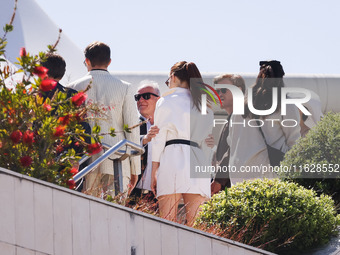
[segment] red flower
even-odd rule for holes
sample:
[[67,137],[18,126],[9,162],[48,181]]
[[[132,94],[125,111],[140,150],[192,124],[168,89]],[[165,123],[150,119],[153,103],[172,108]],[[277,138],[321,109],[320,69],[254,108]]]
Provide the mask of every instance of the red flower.
[[37,75],[38,76],[42,79],[44,79],[47,75],[48,69],[42,66],[36,66],[34,69],[33,74]]
[[43,108],[47,110],[48,112],[51,111],[52,108],[51,105],[44,103],[43,106]]
[[3,143],[2,145],[2,141],[0,141],[0,148],[1,150]]
[[20,56],[22,57],[26,57],[27,53],[26,54],[26,50],[23,46],[20,50]]
[[58,145],[56,148],[56,152],[59,154],[63,152],[64,151],[64,147],[62,145]]
[[55,137],[59,137],[63,135],[64,135],[65,131],[65,126],[58,125],[60,126],[56,127],[54,134]]
[[70,115],[65,115],[67,116],[59,117],[59,122],[60,122],[64,125],[68,125],[70,121]]
[[89,144],[87,147],[87,151],[89,155],[94,155],[102,151],[102,147],[100,143],[95,143],[93,144]]
[[72,97],[72,102],[75,106],[79,106],[83,104],[85,101],[87,97],[87,95],[85,93],[81,92],[78,93]]
[[75,189],[76,185],[75,181],[72,179],[71,179],[67,181],[67,185],[69,186],[69,189]]
[[70,172],[72,175],[73,176],[77,174],[78,173],[78,169],[73,167],[70,171]]
[[44,80],[43,80],[40,85],[40,89],[45,92],[52,90],[56,87],[57,83],[56,81],[48,79]]
[[22,137],[22,132],[19,130],[15,130],[17,131],[14,131],[11,133],[10,138],[14,144],[15,144],[19,143]]
[[24,156],[20,158],[20,162],[22,166],[27,167],[31,165],[33,160],[32,159],[30,156]]
[[27,144],[32,144],[34,140],[34,133],[32,131],[28,130],[24,133],[23,138],[23,142]]

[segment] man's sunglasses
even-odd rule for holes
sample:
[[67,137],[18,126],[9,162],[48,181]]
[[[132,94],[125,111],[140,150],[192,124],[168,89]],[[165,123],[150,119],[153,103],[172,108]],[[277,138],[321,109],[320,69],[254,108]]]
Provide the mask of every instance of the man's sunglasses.
[[151,98],[151,94],[152,95],[156,97],[160,97],[159,96],[153,93],[148,92],[146,93],[138,94],[134,95],[135,101],[139,102],[137,101],[139,101],[141,97],[145,100],[149,100]]
[[227,90],[226,88],[222,88],[220,89],[216,89],[216,91],[219,95],[220,93],[224,94],[228,91]]

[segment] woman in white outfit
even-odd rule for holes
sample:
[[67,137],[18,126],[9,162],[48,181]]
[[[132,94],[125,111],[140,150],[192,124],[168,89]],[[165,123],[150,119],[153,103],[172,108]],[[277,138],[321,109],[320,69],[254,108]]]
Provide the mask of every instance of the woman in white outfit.
[[[270,178],[276,177],[276,174],[271,171],[261,171],[269,168],[270,163],[267,148],[265,142],[272,147],[280,150],[285,153],[293,146],[300,137],[300,129],[299,124],[300,120],[298,108],[294,105],[288,104],[286,115],[281,115],[281,88],[284,87],[283,77],[285,73],[279,61],[260,61],[260,70],[256,82],[252,88],[253,105],[256,110],[266,110],[271,108],[273,99],[272,95],[273,88],[277,88],[277,107],[274,113],[266,116],[261,116],[253,114],[249,109],[248,104],[248,100],[245,100],[245,112],[244,116],[232,114],[229,133],[227,140],[230,147],[230,159],[229,164],[237,171],[230,171],[230,178],[233,185],[246,179],[261,178],[265,177]],[[261,133],[256,121],[258,118],[259,124],[264,135],[265,141]],[[295,123],[287,120],[296,120],[296,126],[292,127]],[[250,170],[245,173],[244,170]]]
[[191,226],[198,211],[199,206],[210,197],[210,175],[194,172],[197,167],[210,165],[208,160],[200,147],[205,146],[204,139],[211,133],[213,124],[213,115],[211,110],[208,106],[207,114],[201,115],[201,94],[205,93],[202,89],[205,87],[200,73],[195,64],[182,61],[175,64],[171,69],[170,76],[166,83],[170,89],[157,103],[154,118],[154,124],[159,127],[159,133],[152,141],[152,181],[151,188],[158,198],[161,217],[169,220],[176,221],[178,204],[182,197],[185,205],[187,224]]

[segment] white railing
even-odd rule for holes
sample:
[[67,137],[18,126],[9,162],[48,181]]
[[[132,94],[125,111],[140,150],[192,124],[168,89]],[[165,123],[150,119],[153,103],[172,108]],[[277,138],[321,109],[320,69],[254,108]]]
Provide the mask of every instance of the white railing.
[[[134,143],[126,139],[119,141],[116,145],[111,147],[106,144],[102,144],[107,151],[91,163],[86,167],[77,173],[73,178],[74,181],[77,182],[83,178],[95,169],[103,162],[113,155],[117,155],[121,157],[113,160],[114,170],[113,169],[115,194],[117,195],[123,191],[123,185],[121,161],[128,157],[140,155],[144,153],[144,148],[140,145]],[[84,163],[90,156],[84,156],[79,163],[80,165]]]

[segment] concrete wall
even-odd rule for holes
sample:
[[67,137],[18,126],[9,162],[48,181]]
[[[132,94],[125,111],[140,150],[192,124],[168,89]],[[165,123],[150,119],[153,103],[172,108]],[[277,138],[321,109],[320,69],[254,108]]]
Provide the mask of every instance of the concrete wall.
[[143,213],[76,192],[0,168],[0,255],[32,255],[55,254],[66,255],[70,254],[79,255],[91,254],[95,255],[118,254],[174,255],[178,254],[193,255],[224,255],[243,255],[272,254],[261,250],[222,238],[178,224],[174,223]]

